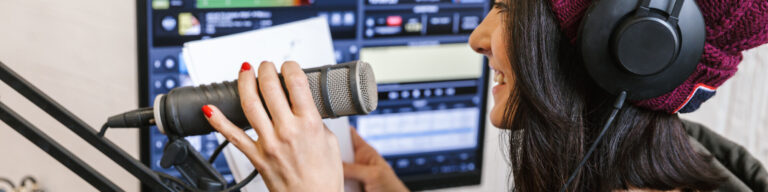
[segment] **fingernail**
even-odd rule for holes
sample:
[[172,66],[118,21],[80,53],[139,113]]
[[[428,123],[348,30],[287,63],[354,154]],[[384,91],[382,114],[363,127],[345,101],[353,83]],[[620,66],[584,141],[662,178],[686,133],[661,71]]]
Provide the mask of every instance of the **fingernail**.
[[202,110],[204,114],[207,118],[210,118],[211,117],[213,112],[211,108],[207,105],[204,105],[202,108]]
[[251,69],[251,65],[247,62],[243,62],[243,64],[242,64],[240,72],[247,71]]
[[260,64],[264,64],[270,62],[270,61],[265,60],[260,63]]

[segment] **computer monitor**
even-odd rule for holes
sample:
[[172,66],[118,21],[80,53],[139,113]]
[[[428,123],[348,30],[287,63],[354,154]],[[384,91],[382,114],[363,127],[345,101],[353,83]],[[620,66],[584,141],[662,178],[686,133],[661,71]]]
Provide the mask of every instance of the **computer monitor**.
[[[482,170],[483,134],[488,70],[481,56],[472,52],[467,43],[469,35],[490,8],[490,0],[218,0],[139,0],[137,4],[137,22],[138,30],[140,106],[149,106],[156,95],[165,93],[176,87],[192,85],[180,55],[184,42],[221,36],[258,29],[318,16],[327,19],[332,34],[335,57],[338,63],[359,59],[371,63],[379,84],[379,107],[369,115],[350,117],[350,123],[357,128],[360,135],[382,154],[405,184],[412,190],[479,184]],[[159,164],[166,138],[155,127],[141,131],[141,160],[153,169],[177,176],[176,169],[162,169]],[[219,144],[214,134],[185,138],[207,158]],[[219,158],[212,164],[230,182],[234,181],[225,159]]]

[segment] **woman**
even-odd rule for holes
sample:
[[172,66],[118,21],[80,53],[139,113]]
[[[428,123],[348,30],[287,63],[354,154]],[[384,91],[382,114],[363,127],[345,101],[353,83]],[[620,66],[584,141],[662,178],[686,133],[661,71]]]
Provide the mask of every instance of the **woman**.
[[[521,191],[556,191],[564,184],[595,139],[608,115],[613,96],[605,93],[588,77],[572,42],[583,12],[590,3],[585,0],[535,0],[513,1],[496,1],[490,12],[469,38],[472,49],[488,58],[490,67],[494,70],[493,105],[489,117],[494,126],[507,130],[510,157],[514,176],[514,189]],[[568,191],[606,191],[623,190],[652,191],[767,190],[768,175],[760,163],[738,146],[696,124],[682,121],[676,114],[680,104],[674,96],[693,92],[687,85],[693,82],[707,82],[711,86],[718,86],[733,74],[741,58],[740,51],[768,42],[768,2],[761,0],[724,1],[700,0],[699,4],[707,22],[707,47],[699,67],[684,85],[663,96],[647,100],[633,101],[621,109],[604,139],[568,187]],[[225,118],[215,106],[203,106],[203,112],[213,126],[246,155],[263,176],[270,191],[341,191],[344,177],[362,182],[366,191],[408,191],[385,160],[351,128],[356,161],[351,164],[341,163],[337,142],[333,134],[324,127],[313,102],[305,75],[295,62],[286,62],[282,67],[287,93],[283,93],[274,64],[263,61],[258,67],[259,81],[257,85],[251,65],[245,62],[240,69],[238,86],[244,111],[260,139],[253,141]],[[704,100],[684,101],[695,109]],[[284,94],[291,94],[289,105]]]

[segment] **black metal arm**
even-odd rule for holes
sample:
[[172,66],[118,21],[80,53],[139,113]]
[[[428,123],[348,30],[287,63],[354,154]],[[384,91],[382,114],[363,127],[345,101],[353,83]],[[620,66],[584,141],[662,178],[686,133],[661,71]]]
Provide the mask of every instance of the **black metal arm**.
[[[0,61],[0,79],[12,88],[29,100],[104,154],[133,175],[139,179],[141,183],[145,184],[155,191],[176,191],[164,183],[156,173],[105,138],[99,137],[94,129],[13,71]],[[30,124],[24,119],[0,102],[2,109],[0,116],[4,122],[48,153],[99,190],[114,191],[122,191],[122,190],[53,140],[38,129]]]
[[[259,173],[255,171],[238,184],[225,189],[226,183],[225,179],[183,137],[172,134],[168,135],[169,140],[166,145],[161,162],[162,167],[167,168],[172,166],[179,171],[188,184],[169,175],[152,170],[100,135],[91,127],[13,71],[0,61],[0,79],[79,136],[133,175],[143,184],[149,187],[154,191],[236,191],[252,180]],[[61,145],[0,101],[0,119],[29,140],[100,191],[124,191]]]
[[0,101],[0,120],[4,121],[8,125],[13,128],[19,133],[34,143],[40,148],[49,154],[89,183],[94,187],[100,191],[125,191],[120,188],[84,162],[69,151],[33,125],[24,119]]

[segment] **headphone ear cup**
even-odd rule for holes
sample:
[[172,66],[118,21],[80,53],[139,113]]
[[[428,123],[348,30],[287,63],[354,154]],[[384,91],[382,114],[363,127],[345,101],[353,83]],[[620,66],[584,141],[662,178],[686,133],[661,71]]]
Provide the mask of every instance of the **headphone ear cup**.
[[617,29],[611,37],[611,52],[614,57],[617,64],[628,73],[640,76],[646,76],[656,74],[662,71],[675,61],[678,55],[680,46],[680,40],[677,27],[659,17],[653,16],[649,17],[632,17],[625,19],[619,24]]
[[[627,98],[631,100],[641,100],[656,97],[672,91],[686,80],[695,69],[703,52],[705,33],[704,19],[698,7],[693,0],[684,0],[677,25],[667,21],[665,12],[666,8],[651,7],[648,15],[636,15],[635,11],[639,4],[639,0],[601,0],[593,4],[584,16],[581,27],[578,42],[586,70],[599,87],[611,94],[617,95],[623,91],[628,93]],[[667,3],[663,5],[672,5]]]

